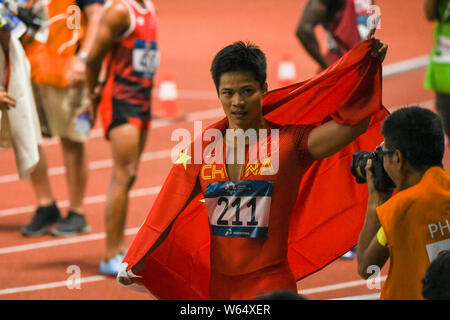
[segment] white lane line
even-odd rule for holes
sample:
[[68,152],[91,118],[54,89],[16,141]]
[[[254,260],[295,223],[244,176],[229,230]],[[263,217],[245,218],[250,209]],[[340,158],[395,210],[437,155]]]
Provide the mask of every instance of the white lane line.
[[[32,212],[36,209],[36,205],[28,206],[19,207],[4,209],[0,210],[0,217],[2,217]],[[159,194],[162,186],[155,186],[149,188],[135,189],[130,191],[129,196],[131,198],[140,197]],[[88,197],[84,197],[84,205],[104,203],[106,199],[106,195],[106,194]],[[58,208],[66,208],[70,205],[68,200],[57,201]]]
[[[0,248],[0,255],[28,251],[46,248],[50,248],[63,245],[75,244],[92,241],[103,240],[106,236],[105,232],[101,232],[99,233],[91,234],[59,239],[53,240],[43,241],[27,244],[8,247]],[[125,230],[125,235],[134,235],[138,232],[139,228],[130,228]]]
[[[357,286],[366,285],[369,283],[367,280],[357,280],[353,281],[345,282],[331,285],[324,286],[299,290],[298,293],[304,295],[312,294],[330,291],[343,289]],[[379,281],[379,283],[385,281],[387,276],[379,276],[381,277],[372,279],[370,283],[372,283],[372,281]]]
[[[12,288],[0,289],[0,295],[14,294],[18,293],[36,291],[40,290],[51,289],[61,287],[68,287],[68,281],[66,280],[64,281],[60,281],[27,286],[17,287]],[[343,297],[328,299],[331,300],[367,300],[378,299],[380,295],[379,291],[378,293],[363,295]],[[99,275],[97,276],[86,277],[80,279],[80,284],[86,283],[103,281],[108,279],[108,277]],[[351,287],[344,285],[347,283],[336,284],[342,288]],[[351,281],[350,284],[354,284],[354,281]],[[327,291],[335,290],[336,289],[331,289]]]
[[395,63],[390,64],[383,67],[383,78],[407,72],[426,67],[428,65],[430,57],[429,55],[424,55],[426,56],[422,56],[405,60]]
[[[35,291],[56,288],[61,287],[65,287],[69,288],[73,281],[65,280],[66,281],[61,281],[34,285],[18,287],[4,289],[0,289],[0,295],[16,294],[18,293]],[[93,276],[89,277],[81,278],[79,284],[83,284],[93,282],[103,281],[107,279],[107,277],[98,275],[99,276]]]
[[[147,161],[158,160],[168,158],[170,158],[171,154],[171,149],[164,150],[156,151],[144,153],[141,156],[141,161]],[[89,170],[94,170],[98,169],[111,168],[113,164],[112,159],[106,159],[89,162],[88,166]],[[18,174],[9,174],[0,176],[0,183],[7,183],[16,181],[20,180]],[[57,167],[52,167],[48,169],[48,175],[51,176],[61,175],[65,174],[65,166],[59,166]]]
[[379,299],[380,295],[379,291],[378,293],[362,295],[355,296],[351,296],[338,298],[328,299],[329,300],[374,300]]

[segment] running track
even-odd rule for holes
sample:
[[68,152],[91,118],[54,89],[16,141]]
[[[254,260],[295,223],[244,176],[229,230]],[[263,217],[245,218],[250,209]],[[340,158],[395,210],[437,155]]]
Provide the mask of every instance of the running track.
[[[268,61],[268,80],[270,88],[275,88],[278,63],[285,53],[290,53],[294,58],[299,79],[307,79],[316,73],[316,66],[300,46],[294,36],[294,31],[306,0],[232,0],[224,1],[218,0],[172,1],[154,0],[160,19],[160,43],[162,59],[157,78],[168,72],[174,74],[179,90],[179,102],[187,117],[186,121],[174,123],[155,121],[142,160],[137,181],[132,191],[126,227],[128,244],[144,219],[171,165],[169,152],[175,143],[170,141],[170,134],[175,129],[181,127],[193,130],[192,120],[203,120],[203,128],[222,116],[209,73],[209,65],[215,53],[227,44],[237,40],[250,40],[260,46],[266,53]],[[17,180],[14,155],[11,149],[0,150],[0,299],[148,299],[147,295],[124,289],[116,284],[115,279],[98,275],[98,266],[104,251],[104,200],[111,173],[111,158],[108,144],[102,137],[98,122],[86,144],[90,163],[89,179],[85,203],[87,217],[92,229],[91,233],[71,238],[62,239],[45,236],[33,239],[21,237],[20,230],[32,217],[35,201],[29,182]],[[384,65],[383,102],[389,109],[416,104],[433,109],[433,93],[423,89],[424,65],[432,44],[432,26],[424,18],[422,0],[377,0],[382,15],[381,28],[376,35],[390,46]],[[356,261],[337,260],[325,268],[298,283],[299,291],[310,299],[376,299],[386,274],[386,266],[372,289],[357,276]],[[49,162],[53,191],[65,216],[68,198],[60,149],[56,139],[45,140],[45,149]],[[82,282],[79,289],[67,287],[71,266],[78,266]],[[444,165],[450,170],[450,154],[447,148]],[[319,31],[322,42],[323,34]]]

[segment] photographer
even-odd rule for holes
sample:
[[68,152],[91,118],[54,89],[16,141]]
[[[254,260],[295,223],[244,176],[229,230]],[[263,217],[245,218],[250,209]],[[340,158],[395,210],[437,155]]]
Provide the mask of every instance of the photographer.
[[369,159],[365,168],[369,194],[366,217],[359,239],[357,253],[359,274],[366,279],[373,274],[367,272],[370,266],[377,266],[381,269],[390,256],[391,260],[389,274],[381,293],[381,299],[423,299],[421,281],[430,262],[443,251],[450,249],[450,173],[442,168],[442,160],[444,152],[444,137],[441,120],[438,115],[428,110],[417,107],[401,108],[387,117],[383,123],[381,132],[385,139],[382,149],[382,164],[387,174],[396,186],[398,193],[392,196],[392,189],[386,192],[382,192],[375,188],[375,179],[372,169],[375,164],[375,160]]

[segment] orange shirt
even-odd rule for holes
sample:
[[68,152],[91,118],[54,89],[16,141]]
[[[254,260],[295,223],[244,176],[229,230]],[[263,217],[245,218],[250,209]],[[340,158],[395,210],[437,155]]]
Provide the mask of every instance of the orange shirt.
[[423,299],[422,294],[422,280],[426,270],[432,260],[445,250],[450,250],[450,172],[446,171],[439,167],[431,167],[424,175],[419,183],[407,189],[400,192],[382,205],[377,208],[378,217],[385,232],[390,253],[390,267],[386,282],[382,290],[380,299],[392,300],[396,299],[409,300]]
[[58,88],[63,88],[67,86],[69,82],[68,73],[71,67],[73,58],[80,40],[83,38],[85,26],[85,19],[75,0],[59,0],[57,1],[50,1],[44,8],[40,14],[44,21],[48,25],[41,28],[34,38],[25,36],[22,42],[31,66],[31,78],[34,83],[47,85]]

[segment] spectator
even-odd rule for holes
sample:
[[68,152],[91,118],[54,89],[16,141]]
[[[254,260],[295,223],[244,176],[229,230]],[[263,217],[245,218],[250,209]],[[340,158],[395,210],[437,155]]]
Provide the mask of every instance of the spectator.
[[[98,18],[102,9],[103,0],[69,0],[47,1],[38,0],[31,3],[30,11],[42,20],[42,25],[37,32],[33,29],[22,39],[31,67],[31,75],[35,99],[41,124],[42,134],[47,137],[58,136],[61,140],[69,197],[68,215],[63,220],[56,204],[49,179],[47,159],[42,147],[39,147],[40,160],[31,176],[31,181],[38,203],[38,207],[30,223],[21,229],[24,236],[41,236],[56,222],[61,222],[50,232],[55,236],[67,236],[90,231],[84,214],[83,201],[87,182],[88,168],[84,143],[88,133],[77,128],[77,116],[88,101],[85,91],[86,54],[91,47],[98,24]],[[71,17],[67,13],[70,8],[74,9]],[[81,8],[83,15],[80,15],[80,10],[75,8]],[[77,25],[79,19],[81,24]]]
[[449,46],[450,40],[450,0],[425,0],[425,8],[426,16],[429,21],[436,21],[433,38],[434,44],[426,74],[425,83],[426,88],[435,91],[436,104],[436,108],[442,119],[445,132],[448,138],[450,138],[450,50]]
[[443,250],[449,250],[450,234],[450,173],[442,168],[442,160],[444,152],[444,136],[440,117],[431,111],[417,107],[401,108],[387,117],[383,123],[381,132],[386,139],[382,148],[384,169],[396,186],[398,193],[391,197],[391,192],[381,192],[374,188],[374,178],[371,170],[373,163],[368,159],[366,168],[369,196],[365,222],[359,238],[357,255],[359,275],[364,278],[371,276],[366,272],[370,266],[375,265],[381,269],[390,256],[391,262],[388,277],[381,293],[381,299],[422,299],[422,286],[421,281],[430,262]]

